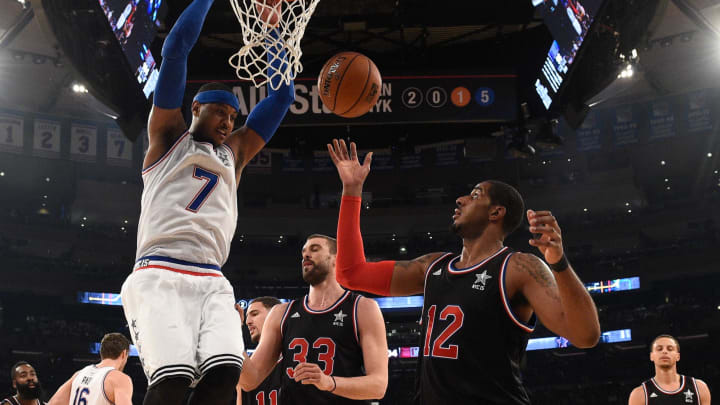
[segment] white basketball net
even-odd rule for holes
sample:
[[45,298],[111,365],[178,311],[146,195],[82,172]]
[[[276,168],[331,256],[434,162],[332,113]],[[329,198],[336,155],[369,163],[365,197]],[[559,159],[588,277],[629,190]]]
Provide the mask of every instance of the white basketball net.
[[[238,78],[251,81],[256,88],[268,83],[276,91],[283,83],[288,84],[302,71],[300,42],[304,34],[307,25],[320,0],[229,0],[240,23],[244,46],[229,59],[229,64],[235,68]],[[280,58],[282,50],[286,55],[286,60],[273,63],[280,69],[267,69],[273,62]],[[279,35],[270,35],[275,28]],[[270,60],[268,60],[268,50],[272,50]]]

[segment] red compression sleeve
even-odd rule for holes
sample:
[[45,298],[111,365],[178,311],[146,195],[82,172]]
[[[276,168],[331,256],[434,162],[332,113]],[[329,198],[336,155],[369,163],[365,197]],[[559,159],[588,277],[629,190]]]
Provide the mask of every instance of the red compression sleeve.
[[362,201],[360,197],[344,196],[342,198],[338,222],[337,237],[336,278],[341,285],[351,289],[366,291],[374,294],[388,296],[390,295],[390,288],[395,261],[386,261],[371,263],[367,262],[364,253],[364,247],[359,223]]

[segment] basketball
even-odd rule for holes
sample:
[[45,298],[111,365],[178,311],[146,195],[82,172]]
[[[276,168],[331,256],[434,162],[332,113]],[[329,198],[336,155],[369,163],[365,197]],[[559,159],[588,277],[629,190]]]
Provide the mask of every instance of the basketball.
[[282,8],[281,0],[253,0],[259,19],[268,25],[274,27],[278,25],[282,14]]
[[366,113],[376,104],[381,92],[382,80],[380,73],[373,61],[360,53],[352,52],[343,52],[335,55],[326,62],[321,71],[318,78],[318,87],[321,99],[324,105],[336,115],[347,118],[353,118],[361,116]]

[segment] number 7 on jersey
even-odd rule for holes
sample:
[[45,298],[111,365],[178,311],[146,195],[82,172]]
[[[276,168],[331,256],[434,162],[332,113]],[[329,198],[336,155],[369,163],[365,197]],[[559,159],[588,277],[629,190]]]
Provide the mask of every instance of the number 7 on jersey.
[[200,208],[204,203],[212,192],[217,184],[219,176],[217,174],[201,168],[196,165],[193,172],[193,178],[200,180],[204,180],[205,182],[204,186],[199,191],[187,206],[186,209],[196,214]]

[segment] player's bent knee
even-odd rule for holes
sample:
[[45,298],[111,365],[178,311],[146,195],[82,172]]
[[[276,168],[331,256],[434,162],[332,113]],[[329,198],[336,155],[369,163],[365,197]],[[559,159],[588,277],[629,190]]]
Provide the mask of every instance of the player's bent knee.
[[143,405],[181,405],[185,399],[191,380],[185,377],[169,377],[158,382],[149,387],[145,396],[143,403]]

